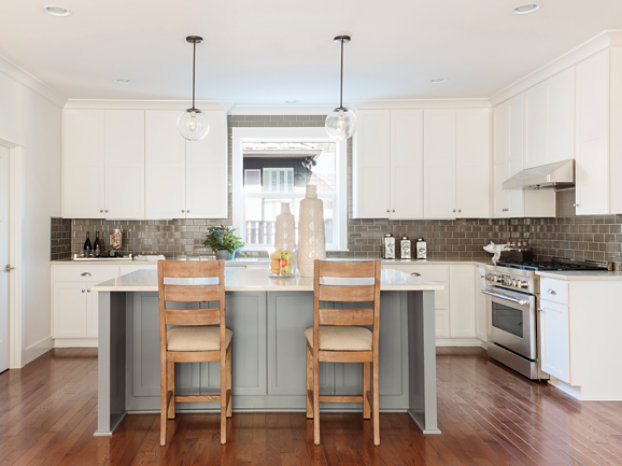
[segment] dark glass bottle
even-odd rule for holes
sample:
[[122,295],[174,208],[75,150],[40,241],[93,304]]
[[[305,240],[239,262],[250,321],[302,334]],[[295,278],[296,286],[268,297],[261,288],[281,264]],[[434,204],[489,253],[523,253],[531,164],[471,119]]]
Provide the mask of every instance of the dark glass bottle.
[[83,247],[83,255],[86,257],[92,255],[92,248],[89,236],[89,232],[87,232],[86,235],[86,240]]
[[102,249],[100,240],[99,235],[99,231],[96,231],[96,238],[93,247],[94,256],[96,257],[100,257],[102,252],[101,249]]

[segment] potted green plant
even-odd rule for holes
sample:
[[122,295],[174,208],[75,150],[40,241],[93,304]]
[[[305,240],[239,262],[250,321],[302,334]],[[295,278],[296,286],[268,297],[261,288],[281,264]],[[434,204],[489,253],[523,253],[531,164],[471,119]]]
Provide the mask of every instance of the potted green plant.
[[227,260],[233,258],[237,251],[244,247],[245,244],[242,240],[242,238],[234,234],[235,230],[233,227],[224,225],[209,227],[207,237],[203,245],[209,246],[215,253],[218,260]]

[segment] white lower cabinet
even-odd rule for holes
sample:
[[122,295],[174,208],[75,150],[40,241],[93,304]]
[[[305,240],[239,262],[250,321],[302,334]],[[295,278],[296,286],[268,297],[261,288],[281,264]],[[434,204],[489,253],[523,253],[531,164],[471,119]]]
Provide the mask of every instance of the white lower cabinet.
[[96,346],[98,333],[97,293],[91,291],[91,287],[97,284],[117,277],[119,272],[119,266],[75,264],[77,265],[52,265],[52,298],[53,336],[56,346]]
[[555,377],[570,384],[569,345],[568,309],[567,304],[562,304],[542,299],[540,303],[541,364],[542,370]]
[[472,263],[464,264],[416,264],[384,263],[383,268],[395,269],[407,274],[416,274],[424,280],[437,282],[443,285],[444,289],[435,293],[435,319],[437,346],[479,346],[480,342],[476,328],[476,290],[474,286],[475,276],[475,267]]

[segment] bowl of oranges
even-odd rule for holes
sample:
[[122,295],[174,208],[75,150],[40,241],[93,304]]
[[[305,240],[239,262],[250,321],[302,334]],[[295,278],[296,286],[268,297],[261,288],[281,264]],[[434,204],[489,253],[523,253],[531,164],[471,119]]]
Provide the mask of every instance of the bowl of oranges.
[[276,278],[284,278],[293,277],[295,274],[295,267],[294,260],[295,256],[294,251],[286,249],[275,249],[270,252],[270,276]]

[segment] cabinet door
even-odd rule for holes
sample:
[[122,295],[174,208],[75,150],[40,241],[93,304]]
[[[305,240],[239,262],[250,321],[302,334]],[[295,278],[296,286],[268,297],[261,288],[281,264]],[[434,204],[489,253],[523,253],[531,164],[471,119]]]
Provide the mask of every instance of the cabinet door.
[[145,120],[145,210],[146,218],[151,219],[181,218],[185,217],[185,141],[177,129],[177,118],[180,112],[170,111],[146,111]]
[[540,316],[541,354],[541,366],[544,371],[557,378],[567,383],[570,383],[569,350],[569,339],[568,310],[566,305],[555,303],[545,300],[541,300],[540,304],[541,308]]
[[572,67],[547,80],[547,105],[547,147],[546,164],[575,158],[575,68]]
[[87,310],[86,293],[86,284],[78,282],[54,282],[54,338],[84,338],[86,335]]
[[486,109],[477,109],[473,110],[457,110],[456,115],[456,197],[457,217],[466,218],[488,218],[490,214],[491,163],[490,154],[490,111]]
[[548,118],[547,114],[548,84],[546,81],[531,88],[525,92],[525,139],[526,143],[525,152],[525,168],[530,168],[547,163],[547,126]]
[[452,265],[450,268],[450,333],[452,337],[472,338],[476,336],[475,301],[475,290],[473,286],[475,277],[473,265]]
[[390,155],[391,135],[390,112],[383,110],[360,110],[357,119],[357,130],[354,136],[353,169],[353,218],[388,218],[391,209],[390,190]]
[[509,103],[504,103],[494,108],[493,119],[493,211],[493,215],[497,218],[508,217],[510,205],[509,191],[502,188],[502,184],[507,178],[509,170]]
[[66,218],[103,218],[104,212],[104,112],[100,110],[82,110],[68,109],[63,111],[62,118],[62,215]]
[[145,157],[144,144],[145,139],[144,126],[144,110],[108,110],[105,114],[105,217],[115,219],[144,219],[144,161]]
[[391,112],[391,175],[390,186],[391,208],[390,219],[419,219],[423,217],[423,110],[398,110]]
[[98,338],[98,293],[91,290],[91,287],[100,282],[91,282],[86,285],[86,317],[85,336],[89,338]]
[[605,50],[578,64],[576,68],[576,121],[577,149],[575,170],[576,174],[576,214],[606,214],[610,213],[609,152],[609,51]]
[[227,218],[228,187],[227,164],[227,130],[226,115],[224,111],[208,111],[204,114],[209,118],[210,130],[206,138],[200,141],[186,141],[186,218]]
[[424,116],[424,218],[431,219],[455,218],[455,194],[456,112],[452,110],[425,110]]
[[[512,99],[508,103],[508,169],[507,174],[508,178],[523,169],[524,165],[524,100],[521,95]],[[507,212],[507,217],[522,217],[524,214],[524,192],[521,188],[520,189],[507,190],[508,211]]]

